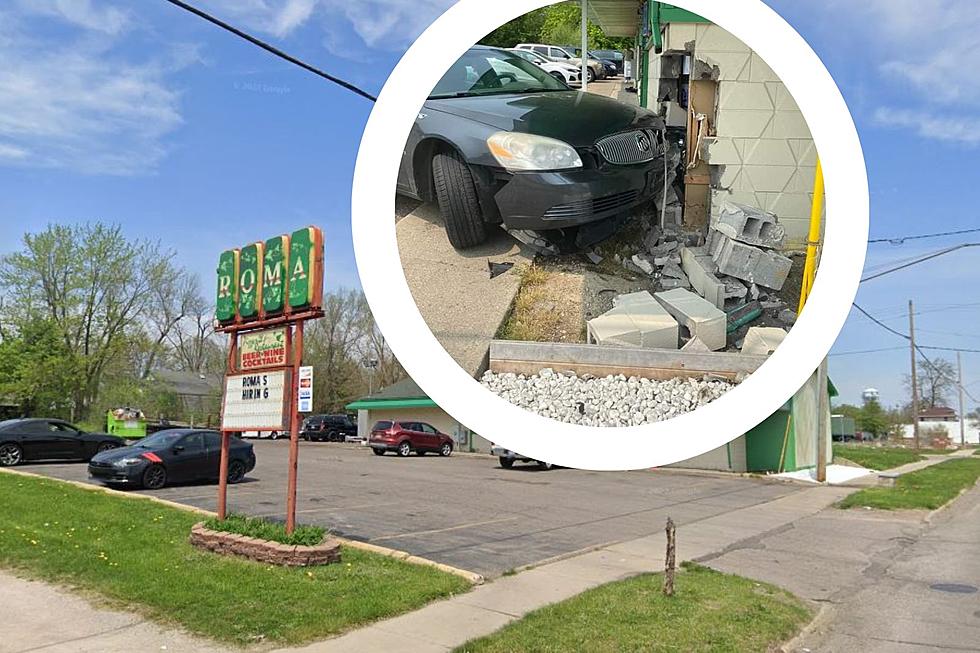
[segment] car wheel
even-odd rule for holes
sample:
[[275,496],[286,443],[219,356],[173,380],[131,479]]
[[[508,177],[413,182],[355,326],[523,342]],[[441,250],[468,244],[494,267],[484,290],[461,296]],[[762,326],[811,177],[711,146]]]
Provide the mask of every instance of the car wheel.
[[486,230],[471,171],[460,155],[454,151],[435,155],[433,159],[432,170],[435,189],[440,211],[444,219],[448,239],[455,249],[465,249],[482,243],[486,238]]
[[404,441],[399,444],[397,450],[397,454],[402,457],[407,457],[411,452],[411,446],[408,441]]
[[160,464],[154,464],[147,468],[143,473],[142,482],[143,487],[147,489],[154,490],[162,488],[166,483],[167,476],[166,471]]
[[230,484],[235,484],[241,482],[244,478],[246,471],[245,464],[237,459],[229,462],[227,473],[227,482]]
[[386,452],[386,449],[374,448],[372,450],[375,455],[379,456],[383,456]]
[[595,74],[593,70],[591,68],[587,68],[586,74],[586,78],[588,83],[595,81]]
[[566,82],[565,76],[562,73],[558,71],[554,71],[550,73],[555,79],[564,83]]
[[440,456],[447,457],[452,454],[453,448],[451,444],[447,442],[448,443],[443,443],[440,449],[439,454]]
[[327,436],[327,438],[326,438],[328,442],[334,442],[338,441],[338,433],[335,431],[330,431]]
[[105,442],[98,445],[97,449],[97,453],[101,453],[107,451],[112,450],[118,447],[118,445],[114,443],[109,442]]
[[5,443],[0,446],[0,466],[7,467],[15,466],[19,464],[23,461],[23,451],[19,445],[12,443]]
[[499,458],[500,466],[505,469],[509,469],[513,467],[514,459],[502,456]]

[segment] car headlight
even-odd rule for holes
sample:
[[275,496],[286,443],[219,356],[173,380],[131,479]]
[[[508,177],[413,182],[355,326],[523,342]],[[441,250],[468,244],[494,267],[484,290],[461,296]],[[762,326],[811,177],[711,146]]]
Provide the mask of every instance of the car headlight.
[[126,466],[130,466],[138,464],[144,461],[142,458],[136,457],[129,457],[131,458],[126,458],[116,461],[114,464],[121,467]]
[[497,161],[505,168],[512,171],[551,170],[558,170],[582,167],[582,161],[575,149],[565,142],[547,137],[524,133],[508,132],[497,132],[487,139],[488,148]]

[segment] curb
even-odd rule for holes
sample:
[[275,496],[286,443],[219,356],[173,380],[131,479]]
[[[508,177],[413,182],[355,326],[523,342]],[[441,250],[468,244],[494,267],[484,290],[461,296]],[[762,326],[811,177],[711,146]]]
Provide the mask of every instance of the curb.
[[816,613],[808,624],[803,627],[794,637],[780,645],[777,650],[783,653],[794,653],[801,650],[809,650],[802,647],[802,643],[805,638],[812,634],[821,626],[829,621],[833,610],[833,606],[828,604],[821,604]]
[[[333,536],[334,539],[349,547],[404,561],[415,565],[432,567],[444,572],[463,578],[474,585],[484,584],[485,580],[482,575],[469,571],[410,554],[406,552],[355,540]],[[72,485],[86,491],[99,492],[116,496],[153,502],[176,509],[215,518],[215,512],[148,495],[122,491],[107,487],[71,480],[59,479],[31,472],[2,468],[0,473],[16,475]]]

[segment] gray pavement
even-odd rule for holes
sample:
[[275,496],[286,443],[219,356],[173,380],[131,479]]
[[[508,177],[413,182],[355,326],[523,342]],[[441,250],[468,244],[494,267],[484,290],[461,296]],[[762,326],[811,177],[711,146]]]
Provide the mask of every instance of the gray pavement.
[[[677,470],[625,472],[594,472],[566,469],[540,471],[535,467],[519,465],[508,471],[499,467],[495,458],[480,456],[375,457],[358,445],[302,442],[300,448],[298,510],[299,522],[323,524],[342,536],[397,549],[494,578],[507,571],[601,545],[640,538],[660,531],[668,514],[680,525],[690,524],[752,506],[765,506],[775,499],[804,491],[799,484]],[[258,463],[246,482],[229,488],[229,510],[276,518],[283,517],[287,459],[287,441],[254,441]],[[216,488],[212,485],[184,485],[153,492],[158,497],[209,510],[216,508]],[[18,468],[64,479],[87,481],[85,464],[40,464]]]
[[507,316],[520,284],[516,268],[490,280],[488,262],[515,263],[515,267],[532,262],[532,253],[501,229],[492,226],[487,243],[458,252],[449,243],[437,205],[430,203],[416,207],[412,212],[397,220],[396,231],[401,259],[407,282],[420,312],[433,334],[446,350],[469,374],[476,376],[485,368],[489,344]]

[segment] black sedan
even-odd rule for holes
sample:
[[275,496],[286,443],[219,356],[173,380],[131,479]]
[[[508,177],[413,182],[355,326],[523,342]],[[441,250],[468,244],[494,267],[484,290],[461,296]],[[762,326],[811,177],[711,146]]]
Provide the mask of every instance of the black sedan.
[[0,422],[0,466],[9,467],[25,462],[54,460],[71,461],[87,461],[99,452],[124,446],[126,441],[118,437],[102,433],[88,433],[62,420],[37,418],[7,420]]
[[503,224],[507,229],[546,230],[571,228],[623,213],[663,191],[665,132],[662,119],[656,113],[601,96],[572,90],[546,72],[508,51],[478,46],[467,51],[440,80],[419,113],[405,147],[398,176],[397,192],[425,201],[437,200],[451,244],[460,249],[477,245],[486,238],[488,224]]
[[[131,446],[98,454],[89,463],[88,470],[91,477],[111,485],[116,484],[158,489],[169,483],[189,482],[207,480],[216,481],[219,476],[221,436],[219,432],[190,429],[169,429],[154,434],[137,442]],[[256,460],[252,445],[235,436],[230,439],[227,479],[229,483],[238,483],[254,468]]]

